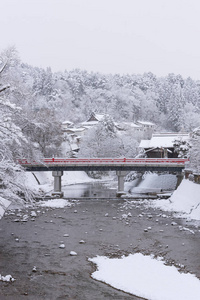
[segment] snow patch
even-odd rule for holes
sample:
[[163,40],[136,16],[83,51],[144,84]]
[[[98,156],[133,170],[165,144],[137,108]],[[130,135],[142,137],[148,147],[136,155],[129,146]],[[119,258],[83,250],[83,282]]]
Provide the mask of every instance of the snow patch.
[[42,207],[60,208],[63,208],[67,206],[67,207],[71,207],[73,204],[67,200],[62,199],[58,198],[60,199],[53,199],[46,201],[42,201],[38,202],[38,205]]
[[183,180],[177,189],[178,190],[175,190],[170,199],[166,200],[152,200],[151,203],[154,206],[162,209],[166,211],[171,211],[178,212],[182,214],[181,216],[196,220],[200,220],[200,185],[192,182],[186,179],[183,179]]
[[8,200],[4,198],[3,199],[0,195],[0,220],[4,214],[4,213],[7,208],[11,203],[12,202]]
[[2,276],[0,273],[0,281],[7,282],[12,282],[16,280],[10,275]]
[[166,266],[164,261],[160,258],[155,259],[153,256],[145,256],[140,253],[135,254],[130,254],[128,257],[116,258],[111,259],[103,256],[98,256],[89,260],[97,265],[97,270],[91,275],[95,279],[104,282],[122,291],[150,300],[175,300],[179,299],[184,300],[193,300],[200,299],[200,282],[195,275],[181,273],[173,266]]
[[182,211],[186,213],[190,213],[191,209],[195,209],[200,203],[200,185],[194,183],[188,180],[184,179],[178,189],[174,191],[174,192],[170,199],[172,203],[173,210],[178,211]]
[[163,174],[159,175],[155,173],[146,173],[141,181],[138,185],[133,184],[133,186],[131,189],[129,186],[129,188],[132,193],[136,193],[151,192],[161,192],[161,190],[174,190],[176,186],[177,179],[175,175],[171,174]]

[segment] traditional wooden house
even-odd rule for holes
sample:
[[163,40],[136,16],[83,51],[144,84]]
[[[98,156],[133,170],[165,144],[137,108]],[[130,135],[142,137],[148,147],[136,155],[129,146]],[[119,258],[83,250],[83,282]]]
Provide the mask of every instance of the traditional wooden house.
[[92,128],[90,127],[97,125],[105,116],[105,114],[98,114],[92,113],[89,119],[86,121],[82,123],[81,122],[81,126],[88,128]]
[[62,122],[61,127],[63,132],[67,129],[74,126],[74,125],[71,121],[65,120],[67,121]]
[[78,128],[74,127],[70,127],[66,129],[65,132],[66,133],[69,135],[76,136],[76,137],[79,136],[79,137],[84,135],[86,129],[82,127],[76,127]]
[[139,148],[144,150],[145,154],[150,158],[165,158],[163,157],[170,158],[174,158],[178,157],[178,152],[177,154],[174,150],[174,143],[176,140],[187,141],[188,141],[190,137],[190,133],[154,133],[156,134],[152,134],[152,136],[150,140],[141,140],[139,147]]
[[143,128],[143,131],[150,130],[154,130],[155,126],[155,124],[151,122],[145,121],[137,121],[136,124]]
[[141,126],[136,124],[132,122],[115,122],[115,125],[117,130],[122,132],[125,131],[123,132],[130,130],[132,130],[134,132],[139,132],[143,131],[142,127]]

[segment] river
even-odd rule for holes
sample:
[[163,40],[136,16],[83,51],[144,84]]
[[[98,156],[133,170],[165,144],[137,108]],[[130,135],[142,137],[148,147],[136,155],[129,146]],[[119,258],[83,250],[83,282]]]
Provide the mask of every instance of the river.
[[[130,182],[125,182],[124,191],[128,193],[129,197],[138,198],[146,198],[150,197],[153,198],[152,195],[156,196],[157,193],[166,192],[172,192],[175,188],[176,184],[176,180],[177,180],[175,175],[167,174],[159,175],[150,173],[146,175],[142,178],[138,178]],[[117,181],[113,180],[109,180],[107,181],[99,181],[79,184],[63,185],[62,190],[66,198],[83,198],[81,197],[90,198],[102,198],[111,199],[116,198],[117,186]]]
[[87,183],[77,184],[66,185],[62,186],[62,191],[64,192],[64,196],[67,198],[83,198],[81,197],[88,198],[116,198],[116,193],[117,183],[114,183],[114,187],[112,188],[108,187],[109,183],[105,182],[91,182]]
[[[181,271],[194,273],[200,280],[200,227],[188,222],[183,226],[182,220],[174,217],[172,213],[164,213],[159,210],[147,207],[143,200],[129,201],[115,197],[116,189],[116,182],[103,182],[86,184],[70,185],[63,187],[66,197],[80,197],[79,201],[70,201],[71,205],[68,207],[55,209],[41,206],[9,211],[5,215],[0,221],[0,273],[4,276],[10,274],[16,279],[13,283],[0,282],[0,300],[7,300],[95,300],[107,300],[111,299],[140,300],[135,296],[126,294],[91,278],[91,274],[96,267],[87,260],[96,256],[120,257],[132,253],[152,254],[163,257],[167,264],[179,267]],[[78,256],[71,256],[69,251],[75,251]],[[35,217],[30,217],[33,211],[37,213]],[[59,244],[65,244],[65,248],[61,249]]]

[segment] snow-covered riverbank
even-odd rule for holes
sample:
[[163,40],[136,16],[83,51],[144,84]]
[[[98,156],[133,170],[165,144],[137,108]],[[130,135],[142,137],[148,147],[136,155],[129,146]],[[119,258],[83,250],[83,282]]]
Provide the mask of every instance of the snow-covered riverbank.
[[[50,195],[53,190],[53,181],[54,179],[51,173],[52,172],[38,172],[30,173],[32,172],[28,172],[24,175],[26,175],[26,187],[35,193],[39,195],[39,194],[44,195]],[[64,172],[64,173],[62,177],[62,186],[66,185],[82,183],[86,183],[96,181],[90,177],[84,172]],[[11,203],[12,202],[7,199],[3,198],[0,195],[0,219],[1,219],[5,212]],[[21,206],[22,202],[18,204]]]
[[200,220],[200,185],[192,182],[188,180],[184,179],[178,188],[175,190],[170,198],[166,200],[152,200],[150,204],[163,210],[177,212],[180,216],[181,217],[189,219]]
[[0,220],[4,214],[5,211],[11,203],[10,201],[1,197],[0,198]]
[[[28,173],[27,171],[26,176],[27,176],[26,183],[27,187],[34,191],[38,193],[38,191],[44,194],[49,194],[53,191],[54,179],[51,172],[40,172]],[[62,186],[73,184],[85,183],[95,181],[94,179],[90,177],[83,171],[75,171],[71,172],[63,172],[63,175],[61,179],[62,181]]]
[[[152,205],[160,208],[163,210],[172,211],[180,213],[180,217],[185,217],[196,220],[200,220],[200,185],[194,183],[188,180],[184,179],[178,189],[174,191],[172,195],[169,199],[165,200],[158,199],[150,201],[150,205]],[[53,188],[53,177],[50,172],[35,172],[34,174],[30,173],[26,173],[26,186],[34,192],[37,193],[41,193],[41,195],[48,194],[50,195]],[[151,187],[156,188],[165,181],[165,186],[167,183],[167,187],[171,187],[173,184],[173,180],[169,175],[167,178],[159,176],[155,174],[150,174],[145,177],[142,183],[139,187],[134,187],[132,191],[138,192],[142,189]],[[64,172],[64,175],[62,177],[62,186],[73,184],[95,182],[96,180],[91,178],[84,172]],[[5,211],[9,206],[11,202],[7,199],[0,197],[0,218],[2,217]]]

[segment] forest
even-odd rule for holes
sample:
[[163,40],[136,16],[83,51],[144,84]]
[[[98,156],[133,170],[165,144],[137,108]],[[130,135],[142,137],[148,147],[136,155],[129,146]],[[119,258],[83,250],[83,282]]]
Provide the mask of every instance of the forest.
[[[23,175],[23,171],[16,163],[17,157],[25,157],[33,159],[37,159],[54,155],[62,155],[62,144],[63,138],[61,130],[61,122],[69,120],[77,124],[86,120],[92,112],[107,114],[117,121],[135,122],[138,120],[151,121],[155,123],[158,131],[170,131],[175,132],[184,131],[192,133],[192,150],[190,154],[194,169],[199,169],[200,155],[199,145],[200,139],[200,132],[198,128],[200,124],[200,80],[194,80],[190,77],[184,78],[179,74],[169,74],[165,77],[158,77],[151,73],[137,74],[124,74],[107,74],[93,73],[78,69],[74,70],[65,70],[65,72],[52,72],[50,67],[45,69],[28,65],[22,62],[15,47],[10,47],[0,52],[0,135],[1,139],[0,150],[0,195],[9,191],[9,197],[16,197],[22,193],[27,198],[32,197],[23,185],[22,177],[19,173]],[[130,140],[123,143],[120,154],[126,155],[131,146]],[[114,137],[117,144],[114,129],[110,126],[106,132],[108,140]],[[133,153],[137,145],[133,136]],[[122,147],[128,143],[130,147]],[[90,140],[87,136],[87,145]]]

